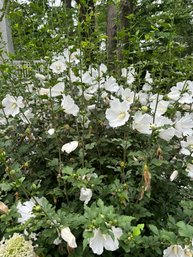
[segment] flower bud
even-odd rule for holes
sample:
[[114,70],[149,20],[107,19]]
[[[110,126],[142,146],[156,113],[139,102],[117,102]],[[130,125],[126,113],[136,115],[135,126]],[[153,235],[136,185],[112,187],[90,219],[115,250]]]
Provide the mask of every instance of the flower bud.
[[9,210],[7,205],[6,205],[2,202],[0,200],[0,213],[3,214],[7,214]]
[[149,108],[146,106],[142,106],[141,109],[143,112],[148,112]]

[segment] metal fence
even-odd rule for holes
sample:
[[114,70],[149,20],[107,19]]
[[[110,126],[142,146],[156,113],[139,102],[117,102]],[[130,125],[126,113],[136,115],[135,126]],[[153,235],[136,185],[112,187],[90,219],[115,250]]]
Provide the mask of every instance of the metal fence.
[[25,77],[29,76],[33,71],[34,74],[34,71],[38,73],[40,73],[44,72],[44,68],[43,67],[45,63],[45,61],[41,60],[34,60],[30,62],[26,61],[15,60],[14,62],[13,60],[13,65],[15,69],[15,72],[21,76],[21,77]]

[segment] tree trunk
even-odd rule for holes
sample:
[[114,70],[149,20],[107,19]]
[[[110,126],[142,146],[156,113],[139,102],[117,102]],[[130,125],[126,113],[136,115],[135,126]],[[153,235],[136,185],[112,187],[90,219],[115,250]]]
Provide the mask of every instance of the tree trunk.
[[70,8],[69,9],[72,7],[71,4],[72,0],[62,0],[62,4],[66,6],[66,8]]
[[117,27],[116,23],[117,13],[116,6],[113,4],[109,4],[107,8],[107,57],[108,65],[110,70],[114,70],[115,68],[115,63],[117,43],[116,35],[117,31]]
[[120,61],[122,60],[124,55],[123,51],[128,49],[129,47],[129,37],[127,32],[129,28],[129,20],[127,17],[128,15],[133,13],[135,8],[135,5],[134,0],[120,0],[120,31],[124,32],[123,34],[123,38],[121,38],[121,41],[119,45],[119,51],[118,56]]

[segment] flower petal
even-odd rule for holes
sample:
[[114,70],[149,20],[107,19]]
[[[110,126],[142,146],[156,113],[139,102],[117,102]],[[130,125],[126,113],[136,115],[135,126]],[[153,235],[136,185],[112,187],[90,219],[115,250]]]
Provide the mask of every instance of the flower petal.
[[72,141],[63,145],[61,151],[64,152],[64,151],[69,154],[70,153],[75,150],[78,146],[78,141]]
[[66,228],[62,228],[61,232],[61,236],[63,240],[67,242],[68,245],[72,248],[76,248],[77,246],[75,237],[71,232],[70,228],[68,227],[64,227]]
[[104,239],[103,235],[100,231],[100,229],[95,229],[94,231],[94,235],[90,240],[89,245],[93,252],[94,253],[98,255],[101,255],[103,252],[104,243]]

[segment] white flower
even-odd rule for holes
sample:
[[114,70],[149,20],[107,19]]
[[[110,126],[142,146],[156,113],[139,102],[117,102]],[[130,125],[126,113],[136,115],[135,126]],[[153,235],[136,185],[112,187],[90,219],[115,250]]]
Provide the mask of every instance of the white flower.
[[66,70],[66,66],[65,62],[61,60],[58,60],[54,62],[50,65],[50,69],[51,69],[53,73],[60,74],[64,71]]
[[64,151],[69,154],[70,153],[75,150],[78,146],[78,141],[72,141],[63,145],[61,151],[64,152]]
[[186,92],[187,93],[183,93],[181,97],[178,101],[179,103],[184,104],[189,104],[193,103],[192,95]]
[[182,92],[185,88],[185,83],[183,82],[184,83],[180,82],[179,82],[175,85],[177,86],[175,86],[170,89],[170,93],[167,94],[168,98],[174,101],[180,100],[179,99]]
[[112,227],[112,229],[108,231],[111,232],[113,234],[114,238],[113,238],[108,234],[102,234],[102,233],[98,227],[98,229],[94,229],[94,235],[91,239],[90,237],[89,245],[93,252],[94,253],[98,255],[100,255],[102,254],[104,249],[108,250],[109,251],[114,251],[118,249],[119,248],[119,244],[118,240],[121,236],[123,233],[121,228],[118,228]]
[[135,69],[133,67],[130,67],[126,68],[122,68],[121,73],[122,71],[122,77],[123,77],[127,78],[127,82],[128,84],[132,84],[135,80],[135,76],[134,78],[135,73]]
[[175,122],[175,127],[176,131],[175,135],[179,138],[183,136],[192,135],[193,131],[192,129],[193,127],[193,121],[190,115],[188,114],[183,117],[179,119]]
[[119,86],[116,81],[116,79],[111,76],[111,78],[110,76],[104,84],[104,87],[106,91],[113,92],[117,92],[119,90]]
[[0,241],[0,257],[17,257],[15,256],[22,257],[27,257],[25,256],[32,257],[37,257],[36,252],[35,254],[34,248],[32,244],[32,241],[27,240],[26,241],[24,236],[16,233],[14,233],[12,237],[8,239]]
[[62,82],[57,83],[56,85],[51,88],[50,92],[50,96],[53,97],[59,96],[62,95],[63,92],[65,87],[64,88],[64,83]]
[[80,198],[80,201],[84,201],[85,206],[87,203],[88,205],[89,200],[90,201],[92,197],[92,190],[88,188],[81,188],[79,200]]
[[54,128],[50,128],[47,132],[49,135],[53,135],[55,133],[55,129]]
[[187,166],[186,171],[188,172],[187,176],[190,177],[191,180],[193,180],[193,165],[189,163]]
[[150,125],[151,123],[152,125],[153,120],[152,116],[149,116],[151,115],[145,113],[145,114],[140,113],[142,112],[138,112],[134,115],[133,120],[133,129],[135,129],[139,132],[143,134],[145,134],[150,135],[152,132]]
[[139,91],[137,95],[138,99],[142,106],[143,105],[147,105],[149,96],[148,94],[141,91]]
[[[84,96],[87,101],[89,101],[91,98],[92,100],[92,98],[97,91],[98,90],[98,86],[99,85],[95,84],[91,86],[84,91]],[[81,89],[79,94],[82,95],[82,91]]]
[[171,246],[164,250],[163,253],[164,254],[163,257],[184,257],[184,249],[179,245],[171,245]]
[[172,127],[165,129],[160,129],[159,133],[159,137],[167,141],[169,141],[174,137],[175,133],[175,129]]
[[32,217],[34,217],[34,213],[33,215],[32,210],[35,205],[34,201],[32,199],[28,201],[27,201],[22,204],[21,203],[20,201],[17,205],[17,209],[18,213],[22,216],[19,218],[18,217],[18,222],[22,224],[26,222],[26,221]]
[[153,80],[151,77],[151,73],[150,75],[149,71],[146,71],[145,80],[147,83],[152,84]]
[[101,73],[106,73],[107,71],[107,66],[106,65],[102,63],[101,65],[100,63],[99,69]]
[[152,133],[152,129],[158,129],[162,132],[160,137],[166,140],[167,140],[169,136],[170,139],[170,132],[172,135],[172,131],[167,131],[167,132],[164,136],[164,130],[160,127],[162,127],[165,125],[172,125],[172,121],[168,118],[163,116],[155,116],[153,120],[153,117],[150,115],[146,113],[144,114],[140,113],[142,112],[138,112],[134,115],[133,120],[133,129],[135,129],[140,132],[140,133],[149,135]]
[[[35,203],[34,199],[29,199],[31,200],[24,202],[22,205],[20,201],[17,205],[17,209],[18,213],[22,216],[19,218],[18,217],[18,222],[22,224],[26,222],[26,221],[32,217],[34,217],[33,211],[32,211],[34,206],[36,205],[36,201]],[[40,204],[41,206],[41,198],[37,198],[37,197],[35,198],[39,205]]]
[[150,91],[152,88],[148,83],[145,83],[142,88],[143,91],[146,92]]
[[46,78],[43,74],[37,73],[36,72],[35,77],[41,81],[44,81]]
[[71,232],[70,228],[68,227],[64,227],[66,228],[62,228],[61,231],[61,236],[63,240],[67,242],[68,246],[72,248],[76,248],[77,246],[75,237]]
[[186,141],[181,141],[180,143],[182,148],[180,152],[181,153],[185,155],[191,155],[193,151],[193,136],[187,136]]
[[72,116],[77,116],[78,112],[79,112],[79,108],[74,102],[74,101],[70,95],[63,95],[63,99],[61,103],[62,108],[63,108],[65,113],[70,114],[74,115]]
[[130,116],[128,112],[130,108],[130,104],[128,102],[124,101],[125,102],[121,102],[117,99],[113,99],[115,100],[110,101],[110,108],[106,110],[106,118],[108,119],[110,127],[118,127],[123,125],[128,121],[129,117]]
[[159,116],[163,114],[167,111],[168,106],[170,102],[168,101],[162,100],[157,103],[157,100],[154,100],[154,101],[150,103],[150,107],[152,111],[152,113],[155,113],[156,110],[156,115]]
[[171,182],[175,180],[176,179],[178,175],[178,171],[176,170],[174,170],[170,176],[170,180]]
[[7,94],[5,98],[2,100],[2,104],[4,108],[5,115],[8,116],[10,115],[14,117],[20,112],[20,108],[23,108],[24,107],[23,98],[22,96],[16,97],[10,96],[12,95]]
[[32,110],[30,107],[29,109],[25,111],[25,112],[20,114],[20,118],[21,118],[23,122],[27,124],[30,123],[30,118],[31,120],[34,116],[33,112],[32,114]]
[[69,46],[69,50],[68,48],[65,49],[63,55],[67,62],[74,62],[75,64],[79,63],[79,59],[76,57],[80,57],[80,50],[78,49],[74,52],[70,52],[70,49],[74,48],[72,47],[74,46]]
[[48,88],[40,88],[39,93],[39,95],[47,95],[47,97],[50,93],[50,89]]
[[83,73],[82,78],[82,82],[86,84],[92,85],[94,82],[94,78],[90,75],[89,71],[85,71],[87,72]]
[[120,95],[123,100],[126,101],[131,104],[133,103],[135,94],[134,94],[133,90],[132,92],[129,88],[123,89],[121,86],[119,91],[118,94],[119,95]]

